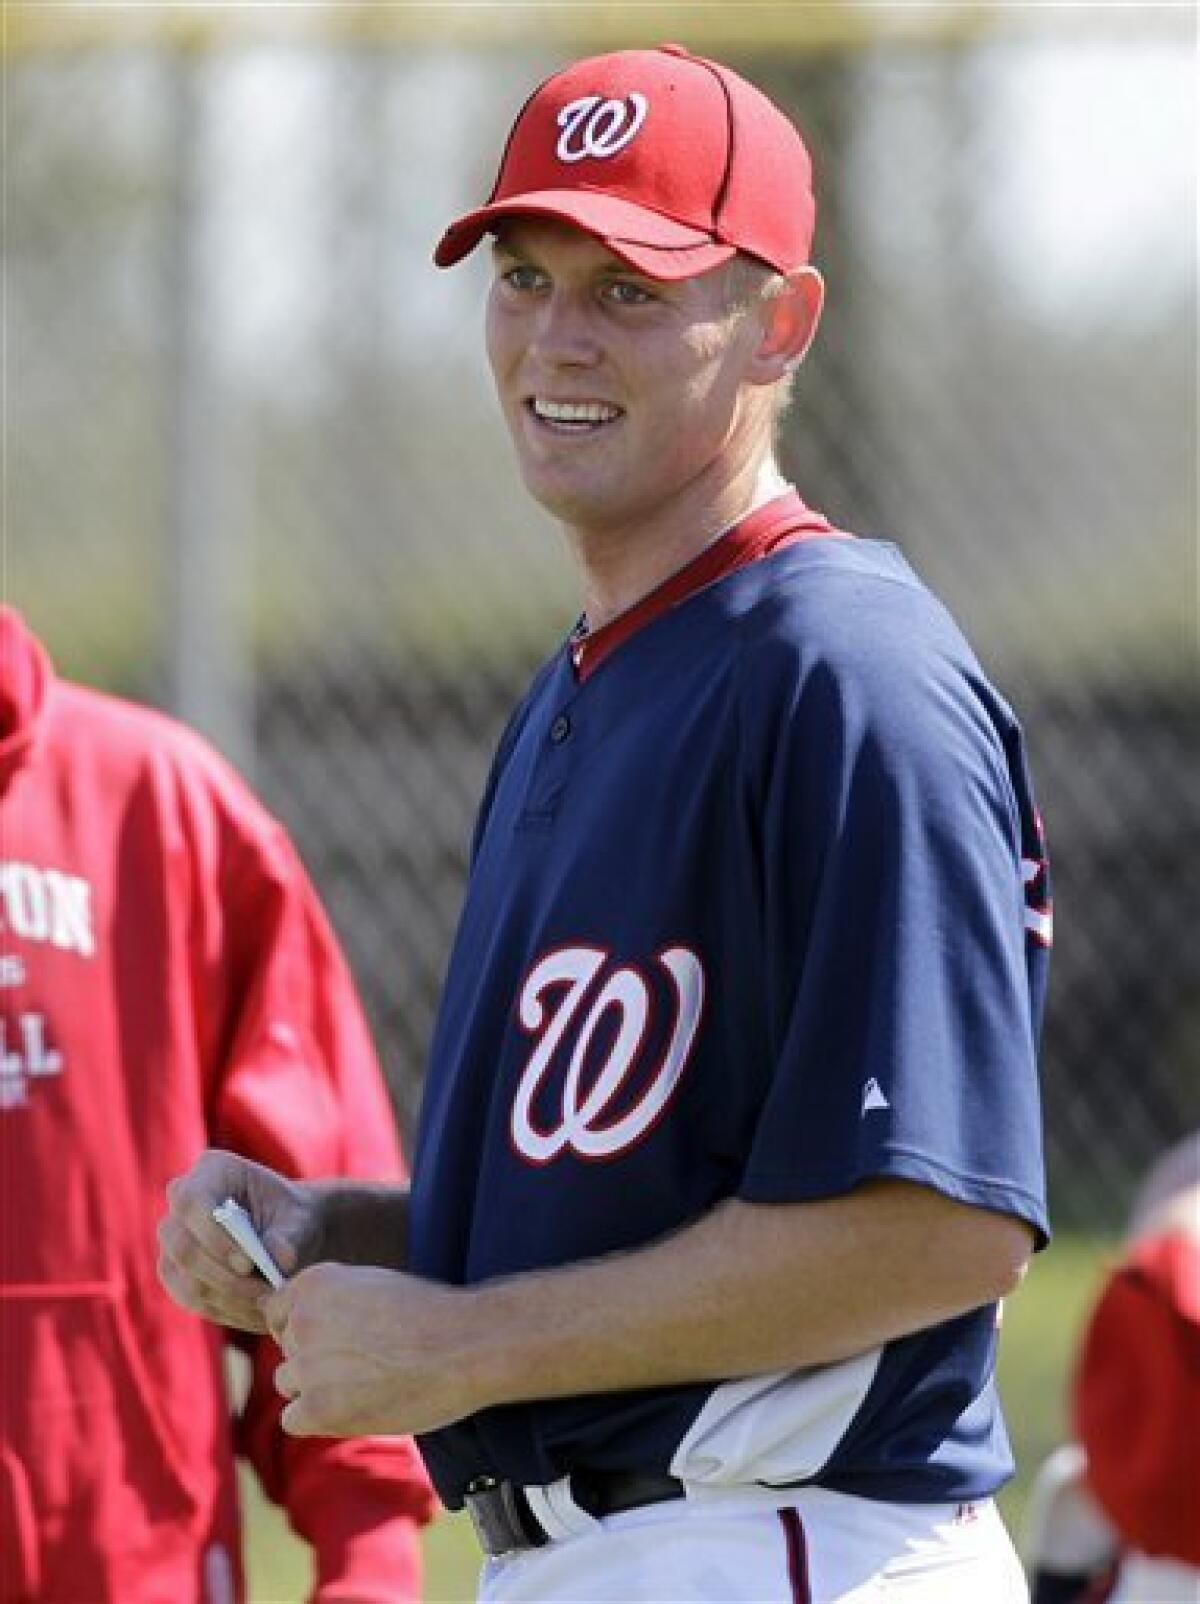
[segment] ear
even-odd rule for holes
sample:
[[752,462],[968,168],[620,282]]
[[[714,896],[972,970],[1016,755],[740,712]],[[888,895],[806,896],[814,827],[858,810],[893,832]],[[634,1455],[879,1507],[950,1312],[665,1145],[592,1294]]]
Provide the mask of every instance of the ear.
[[823,277],[815,267],[804,266],[787,275],[785,287],[761,302],[762,336],[752,359],[747,377],[752,384],[773,385],[801,364],[814,338],[823,308],[825,289]]

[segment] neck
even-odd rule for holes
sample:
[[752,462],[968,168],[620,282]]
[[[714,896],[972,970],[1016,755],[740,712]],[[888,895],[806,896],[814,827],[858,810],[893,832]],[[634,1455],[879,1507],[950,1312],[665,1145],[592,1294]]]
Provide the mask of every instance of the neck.
[[690,562],[749,513],[791,488],[770,456],[720,487],[689,486],[690,493],[673,499],[669,505],[632,526],[596,531],[568,527],[568,533],[583,573],[584,612],[589,630],[595,631],[632,607]]

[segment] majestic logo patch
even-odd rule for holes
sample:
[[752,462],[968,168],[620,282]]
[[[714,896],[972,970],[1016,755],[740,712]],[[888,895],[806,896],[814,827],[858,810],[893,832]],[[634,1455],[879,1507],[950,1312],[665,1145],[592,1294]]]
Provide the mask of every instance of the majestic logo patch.
[[878,1081],[875,1077],[870,1077],[864,1086],[862,1102],[862,1114],[877,1110],[886,1110],[890,1108],[890,1103],[880,1087]]
[[[671,947],[657,954],[651,964],[613,967],[605,950],[581,946],[558,949],[539,961],[527,977],[518,1002],[521,1027],[533,1036],[536,1044],[521,1073],[510,1117],[510,1136],[517,1151],[534,1165],[546,1165],[568,1149],[588,1161],[614,1158],[636,1144],[662,1117],[686,1069],[695,1041],[705,995],[704,971],[698,955],[686,947]],[[656,996],[669,999],[669,1020],[656,1031]]]
[[615,155],[632,141],[642,126],[648,109],[647,97],[632,91],[624,100],[606,99],[597,95],[585,96],[566,105],[558,114],[557,123],[563,131],[556,146],[556,155],[563,163],[573,163],[587,158],[604,159]]

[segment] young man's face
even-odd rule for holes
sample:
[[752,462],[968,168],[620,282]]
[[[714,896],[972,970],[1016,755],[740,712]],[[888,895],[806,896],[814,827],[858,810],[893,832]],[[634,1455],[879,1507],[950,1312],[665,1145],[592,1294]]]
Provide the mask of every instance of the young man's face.
[[494,250],[495,270],[487,311],[487,348],[496,386],[526,487],[534,498],[561,521],[585,533],[621,531],[653,516],[707,475],[716,482],[769,432],[769,398],[744,382],[747,363],[761,336],[759,318],[734,303],[727,269],[671,284],[641,276],[580,230],[552,221],[516,219],[504,225]]

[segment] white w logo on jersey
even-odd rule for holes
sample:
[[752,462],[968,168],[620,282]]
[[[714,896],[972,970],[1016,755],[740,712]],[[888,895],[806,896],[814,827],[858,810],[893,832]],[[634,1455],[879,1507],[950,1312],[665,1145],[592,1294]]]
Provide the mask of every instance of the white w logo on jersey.
[[589,158],[600,159],[612,157],[631,142],[641,127],[648,109],[647,97],[632,91],[625,100],[605,99],[597,95],[586,96],[570,103],[559,112],[557,122],[563,130],[556,147],[557,157],[566,164]]
[[[510,1133],[516,1149],[533,1164],[545,1165],[568,1149],[589,1160],[613,1158],[638,1142],[660,1118],[679,1083],[693,1048],[704,1000],[704,972],[698,956],[686,947],[671,947],[654,959],[670,980],[675,1007],[669,1040],[659,1063],[647,1071],[644,1050],[652,1019],[652,993],[644,974],[633,965],[616,968],[595,993],[589,1009],[577,1027],[558,1102],[557,1117],[548,1127],[538,1126],[533,1108],[609,956],[604,950],[581,946],[555,950],[537,963],[522,987],[519,1008],[521,1026],[536,1037],[536,1045],[522,1072],[510,1116]],[[591,1064],[601,1027],[609,1048],[597,1071]],[[555,1008],[547,1008],[547,993],[564,992]],[[618,1102],[623,1110],[614,1117],[611,1111]]]

